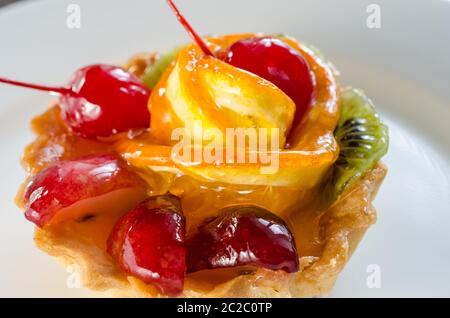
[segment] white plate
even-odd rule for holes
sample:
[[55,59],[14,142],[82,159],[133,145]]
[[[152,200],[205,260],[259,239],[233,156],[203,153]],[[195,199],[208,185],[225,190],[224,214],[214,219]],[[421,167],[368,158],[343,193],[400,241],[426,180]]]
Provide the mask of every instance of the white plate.
[[[320,47],[342,72],[342,83],[364,89],[372,98],[391,129],[391,144],[389,154],[385,159],[390,171],[376,201],[379,217],[378,223],[372,227],[338,281],[332,297],[450,296],[450,104],[449,76],[450,72],[450,1],[364,0],[338,1],[247,0],[209,1],[191,0],[188,5],[182,1],[178,2],[198,30],[206,34],[257,31],[290,34]],[[0,75],[39,83],[62,84],[77,67],[95,62],[120,63],[136,52],[168,48],[187,40],[186,35],[162,1],[98,1],[76,0],[81,9],[81,29],[70,29],[66,27],[67,7],[73,0],[23,2],[0,10]],[[1,206],[0,239],[1,243],[0,296],[89,296],[91,292],[73,287],[74,277],[33,246],[32,228],[13,203],[13,198],[25,174],[19,164],[19,157],[25,145],[33,139],[28,125],[31,118],[45,109],[49,98],[44,94],[1,85],[0,90],[0,181]],[[381,10],[381,29],[369,29],[366,24],[368,4],[377,2]],[[373,284],[378,271],[381,285]]]

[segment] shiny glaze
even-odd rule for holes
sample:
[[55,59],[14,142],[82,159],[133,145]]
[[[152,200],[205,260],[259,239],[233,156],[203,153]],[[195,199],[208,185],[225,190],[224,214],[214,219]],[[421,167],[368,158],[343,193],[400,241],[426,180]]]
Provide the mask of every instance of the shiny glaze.
[[[286,37],[284,41],[304,56],[316,80],[314,96],[311,106],[300,123],[291,128],[285,147],[278,151],[280,166],[278,173],[269,175],[260,175],[258,165],[219,163],[213,166],[201,162],[190,165],[185,162],[177,162],[171,155],[171,132],[175,129],[187,125],[179,116],[167,94],[168,86],[173,70],[178,69],[183,85],[183,90],[193,104],[192,109],[197,109],[200,117],[205,126],[211,125],[223,130],[229,127],[241,127],[234,124],[242,124],[235,114],[222,112],[208,92],[208,83],[202,80],[202,74],[208,71],[234,78],[238,81],[251,75],[253,79],[253,85],[259,89],[269,89],[270,85],[274,86],[272,94],[279,96],[274,98],[289,98],[272,84],[257,76],[234,67],[218,59],[205,56],[197,45],[190,45],[181,51],[173,64],[163,75],[150,98],[149,107],[151,114],[151,134],[153,142],[142,140],[123,140],[118,143],[116,150],[121,153],[133,166],[151,168],[158,171],[167,170],[195,176],[204,180],[238,184],[278,186],[296,186],[303,189],[309,189],[321,182],[327,170],[337,158],[338,150],[333,134],[338,117],[338,109],[339,89],[332,69],[328,63],[294,40]],[[216,52],[224,51],[238,40],[264,35],[246,34],[239,34],[207,39],[209,46]]]

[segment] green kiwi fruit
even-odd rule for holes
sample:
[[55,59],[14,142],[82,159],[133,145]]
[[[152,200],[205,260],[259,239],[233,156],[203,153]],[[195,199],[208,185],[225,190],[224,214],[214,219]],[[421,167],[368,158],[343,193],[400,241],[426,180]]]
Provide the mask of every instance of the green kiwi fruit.
[[340,149],[339,157],[333,166],[330,176],[325,185],[324,193],[326,200],[329,204],[335,201],[340,194],[362,176],[366,172],[374,167],[377,163],[386,153],[388,149],[389,138],[387,126],[382,122],[377,114],[371,101],[359,90],[350,88],[343,90],[341,98],[340,118],[334,133],[335,137]]
[[148,88],[152,89],[155,87],[163,73],[176,57],[183,47],[184,46],[179,46],[166,53],[161,55],[153,64],[148,66],[143,75],[142,78],[143,81]]

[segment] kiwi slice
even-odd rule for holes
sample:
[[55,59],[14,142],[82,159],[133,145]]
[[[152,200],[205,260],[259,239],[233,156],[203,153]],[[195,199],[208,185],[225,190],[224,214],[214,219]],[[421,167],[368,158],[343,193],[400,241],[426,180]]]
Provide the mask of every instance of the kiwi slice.
[[148,66],[143,74],[142,79],[145,84],[148,88],[153,89],[156,85],[164,72],[170,65],[184,46],[179,46],[166,53],[161,55],[153,64]]
[[377,163],[387,152],[389,139],[387,126],[383,124],[375,110],[371,101],[359,90],[350,88],[343,90],[341,97],[341,108],[340,118],[334,133],[335,137],[340,149],[339,157],[333,166],[331,171],[330,178],[325,185],[325,189],[324,194],[328,203],[334,202],[340,194],[362,176],[366,172],[374,167]]

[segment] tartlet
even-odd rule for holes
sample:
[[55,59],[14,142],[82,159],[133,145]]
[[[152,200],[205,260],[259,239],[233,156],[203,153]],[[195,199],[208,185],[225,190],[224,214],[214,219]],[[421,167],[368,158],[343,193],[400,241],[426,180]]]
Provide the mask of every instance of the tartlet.
[[[327,294],[366,231],[377,220],[372,202],[388,170],[379,160],[387,152],[387,128],[380,120],[368,98],[360,91],[339,87],[336,69],[319,52],[289,37],[258,34],[239,34],[208,38],[181,47],[167,55],[141,54],[132,58],[122,69],[103,65],[83,68],[72,78],[70,88],[52,89],[63,97],[46,112],[31,122],[37,139],[26,148],[23,161],[28,173],[27,181],[18,196],[18,204],[24,209],[26,218],[37,225],[35,240],[37,246],[66,265],[76,265],[85,287],[117,296],[140,297],[309,297]],[[172,133],[180,129],[193,133],[196,121],[214,133],[193,146],[203,148],[230,128],[270,129],[270,154],[279,159],[277,169],[262,173],[263,164],[235,160],[236,154],[221,161],[183,160],[173,152],[177,144]],[[265,77],[247,69],[235,57],[244,49],[257,54],[253,58],[260,59],[269,56],[271,65],[261,71]],[[288,69],[272,55],[283,54],[297,72]],[[298,88],[302,93],[292,92],[288,77],[302,81]],[[250,158],[251,152],[246,145],[244,158]],[[278,68],[275,78],[267,72]],[[262,49],[273,50],[266,56]]]

